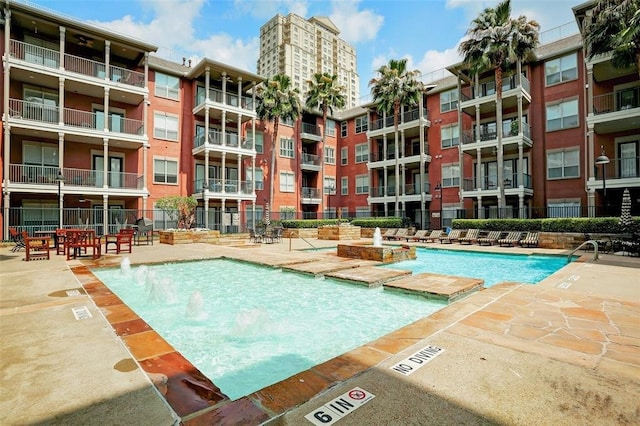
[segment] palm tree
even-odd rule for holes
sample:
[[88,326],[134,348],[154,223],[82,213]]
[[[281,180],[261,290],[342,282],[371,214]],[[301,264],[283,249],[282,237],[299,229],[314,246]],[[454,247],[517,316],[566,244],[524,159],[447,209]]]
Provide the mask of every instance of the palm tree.
[[424,85],[419,79],[421,73],[419,70],[407,71],[407,58],[397,60],[391,59],[388,64],[383,65],[376,71],[380,77],[371,79],[369,83],[373,100],[377,105],[377,109],[380,114],[393,112],[394,120],[395,176],[395,215],[399,210],[399,194],[400,188],[399,155],[398,124],[400,111],[402,106],[413,106],[418,105],[421,96],[424,91]]
[[490,69],[494,69],[496,92],[497,151],[498,182],[500,190],[499,199],[499,211],[506,203],[504,192],[502,135],[502,98],[503,72],[509,65],[524,60],[539,43],[539,24],[535,21],[528,21],[524,15],[514,19],[510,17],[511,11],[510,0],[504,0],[494,8],[486,8],[472,23],[466,34],[467,38],[459,45],[459,51],[473,75],[479,74]]
[[640,77],[640,0],[599,0],[585,20],[584,31],[588,60],[598,55],[612,52],[612,64],[617,68],[627,68],[635,65]]
[[307,81],[308,85],[306,103],[306,107],[312,109],[318,108],[322,113],[324,126],[322,134],[321,154],[321,192],[320,197],[321,201],[320,210],[324,213],[324,179],[325,175],[324,171],[325,161],[325,157],[324,153],[326,140],[327,122],[327,118],[329,111],[333,114],[333,109],[336,108],[340,109],[344,108],[346,101],[344,94],[344,86],[338,85],[337,76],[326,73],[315,73],[312,80]]
[[273,207],[274,195],[274,189],[276,166],[276,147],[278,143],[278,129],[280,120],[297,120],[301,113],[300,94],[298,88],[291,88],[291,81],[289,77],[283,74],[279,74],[267,79],[267,80],[257,87],[257,100],[256,111],[258,118],[269,122],[273,122],[273,127],[271,149],[271,163],[269,173],[270,190],[269,197],[269,206]]

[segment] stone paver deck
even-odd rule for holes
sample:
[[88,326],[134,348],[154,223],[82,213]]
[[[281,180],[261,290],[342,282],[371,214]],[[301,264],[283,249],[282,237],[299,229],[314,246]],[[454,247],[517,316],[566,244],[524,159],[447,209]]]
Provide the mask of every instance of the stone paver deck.
[[402,292],[413,293],[432,298],[445,300],[448,302],[452,302],[468,295],[472,293],[483,289],[484,280],[480,279],[428,273],[422,273],[406,277],[384,283],[384,287],[404,291]]
[[[339,421],[341,425],[393,424],[640,424],[640,259],[605,255],[597,263],[588,258],[572,263],[535,286],[507,282],[474,293],[425,318],[285,380],[232,402],[206,377],[158,337],[152,329],[95,278],[87,266],[117,266],[124,256],[109,255],[95,262],[66,261],[55,255],[50,261],[22,262],[23,253],[13,254],[6,248],[0,250],[0,330],[2,334],[0,405],[4,424],[50,423],[61,424],[244,424],[300,425],[309,423],[305,416],[356,386],[377,396]],[[201,245],[135,247],[130,257],[132,264],[225,257],[282,267],[333,268],[336,260],[325,255],[289,251],[286,243],[241,248]],[[390,269],[367,266],[331,272],[336,275],[358,272],[363,283],[382,282],[388,285],[411,279]],[[444,352],[407,377],[390,368],[428,345],[440,347]],[[71,308],[85,307],[92,316],[75,320]],[[511,248],[498,251],[494,246],[491,251],[560,253],[556,251]],[[294,248],[306,248],[302,242],[293,241]]]

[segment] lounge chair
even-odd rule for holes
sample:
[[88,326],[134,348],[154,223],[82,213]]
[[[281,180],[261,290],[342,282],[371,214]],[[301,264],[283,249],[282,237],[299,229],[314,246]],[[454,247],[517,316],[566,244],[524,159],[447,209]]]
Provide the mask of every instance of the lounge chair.
[[443,231],[441,230],[433,230],[429,236],[424,238],[424,241],[428,243],[433,242],[434,242],[440,238],[443,234]]
[[538,239],[539,233],[537,232],[528,232],[526,236],[518,242],[523,247],[537,247],[538,245]]
[[487,236],[478,238],[478,244],[481,245],[492,245],[498,242],[502,233],[501,231],[490,231]]
[[463,230],[457,229],[453,229],[455,230],[451,230],[449,234],[445,236],[441,236],[439,239],[441,244],[450,244],[459,240],[462,234]]
[[385,231],[385,233],[381,235],[383,239],[390,240],[394,237],[398,230],[398,228],[390,228]]
[[426,230],[418,230],[414,235],[406,237],[406,241],[415,241],[413,242],[422,241],[428,237],[431,232],[432,231]]
[[469,229],[465,236],[460,238],[459,241],[460,244],[472,244],[477,242],[478,241],[479,233],[479,229]]
[[522,232],[517,232],[513,231],[515,232],[509,232],[507,236],[504,238],[498,240],[498,244],[502,247],[511,247],[515,246],[515,244],[519,242],[522,236]]
[[406,228],[399,228],[395,234],[391,237],[389,237],[389,240],[400,240],[408,237],[409,236],[408,231],[410,231]]

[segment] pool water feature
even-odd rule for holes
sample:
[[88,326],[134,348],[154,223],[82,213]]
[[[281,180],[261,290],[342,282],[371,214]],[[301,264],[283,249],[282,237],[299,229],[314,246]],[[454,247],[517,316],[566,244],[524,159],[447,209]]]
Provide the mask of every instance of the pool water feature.
[[413,260],[397,262],[386,266],[395,269],[411,270],[414,275],[425,272],[484,279],[484,287],[489,287],[501,282],[519,282],[534,285],[563,267],[567,264],[567,256],[505,254],[424,248],[417,248],[416,252],[417,258]]
[[305,370],[380,337],[437,311],[447,305],[443,302],[378,289],[371,289],[239,262],[218,259],[214,260],[97,269],[92,272],[148,324],[217,386],[231,399],[236,399]]

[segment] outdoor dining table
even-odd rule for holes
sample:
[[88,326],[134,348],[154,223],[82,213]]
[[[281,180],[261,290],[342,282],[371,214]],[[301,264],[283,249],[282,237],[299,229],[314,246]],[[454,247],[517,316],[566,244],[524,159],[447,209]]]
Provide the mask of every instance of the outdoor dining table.
[[67,260],[72,258],[75,259],[82,255],[83,249],[86,254],[88,248],[92,248],[92,259],[98,259],[101,255],[101,237],[96,237],[96,233],[95,230],[74,229],[66,229],[66,237],[65,241],[67,254]]

